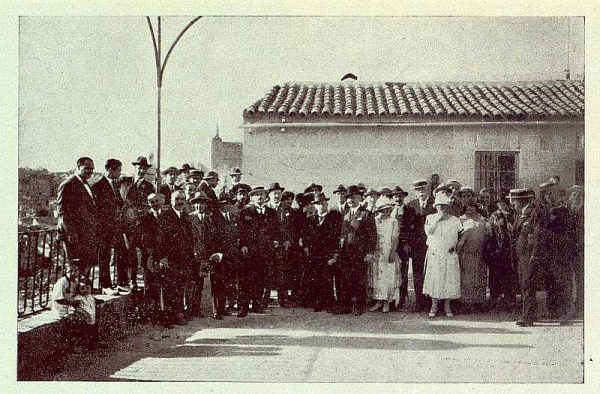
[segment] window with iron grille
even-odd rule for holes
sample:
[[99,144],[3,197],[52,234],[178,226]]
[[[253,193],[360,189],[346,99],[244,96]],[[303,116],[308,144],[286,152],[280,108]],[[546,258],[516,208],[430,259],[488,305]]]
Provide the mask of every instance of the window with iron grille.
[[517,181],[518,159],[518,152],[496,151],[479,151],[475,153],[475,188],[477,192],[483,188],[492,188],[497,196],[501,190],[508,190],[516,187]]

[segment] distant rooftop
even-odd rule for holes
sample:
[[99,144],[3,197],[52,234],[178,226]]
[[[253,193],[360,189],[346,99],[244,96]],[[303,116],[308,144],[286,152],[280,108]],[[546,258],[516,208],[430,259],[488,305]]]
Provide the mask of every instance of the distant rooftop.
[[583,80],[565,80],[518,82],[450,82],[428,83],[396,82],[367,82],[346,80],[330,83],[293,82],[275,86],[262,98],[244,110],[243,115],[245,121],[277,119],[283,116],[314,118],[336,117],[349,119],[365,117],[370,118],[398,118],[449,117],[510,119],[583,117],[585,90]]

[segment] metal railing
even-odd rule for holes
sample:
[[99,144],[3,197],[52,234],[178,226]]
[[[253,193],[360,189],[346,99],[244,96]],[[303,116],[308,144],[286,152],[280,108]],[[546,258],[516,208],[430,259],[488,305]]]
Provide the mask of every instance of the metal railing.
[[20,317],[45,309],[49,307],[51,286],[61,277],[66,256],[63,242],[58,240],[56,230],[21,231],[18,235],[18,303],[17,312]]
[[[64,241],[58,239],[58,233],[56,229],[47,229],[45,230],[29,230],[18,233],[18,298],[17,309],[18,317],[24,317],[43,310],[50,308],[51,292],[54,284],[63,274],[64,264],[67,258],[65,250]],[[94,265],[90,270],[90,278],[93,284],[94,290],[100,290],[98,266]],[[113,285],[116,285],[116,265],[112,264],[112,273]]]

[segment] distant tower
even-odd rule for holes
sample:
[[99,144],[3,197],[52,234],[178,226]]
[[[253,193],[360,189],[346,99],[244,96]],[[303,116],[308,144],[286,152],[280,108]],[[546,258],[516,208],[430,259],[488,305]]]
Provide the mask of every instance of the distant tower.
[[223,142],[219,134],[219,127],[217,123],[216,128],[216,135],[212,138],[211,149],[211,168],[216,169],[220,168],[223,160],[223,156],[222,147]]

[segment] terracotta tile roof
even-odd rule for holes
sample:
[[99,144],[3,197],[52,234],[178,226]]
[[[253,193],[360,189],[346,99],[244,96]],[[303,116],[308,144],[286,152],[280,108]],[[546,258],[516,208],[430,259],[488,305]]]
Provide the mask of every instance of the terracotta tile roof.
[[501,83],[444,83],[428,84],[391,82],[383,83],[364,83],[353,81],[338,82],[333,84],[325,83],[288,83],[282,86],[276,85],[262,98],[244,110],[244,119],[277,118],[282,116],[325,117],[329,116],[354,118],[363,117],[439,117],[502,118],[522,119],[536,117],[584,117],[584,81],[568,80],[557,81]]

